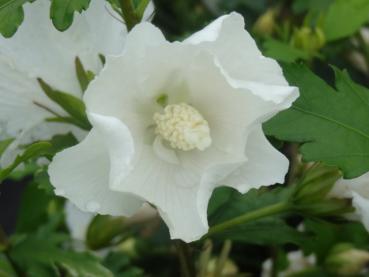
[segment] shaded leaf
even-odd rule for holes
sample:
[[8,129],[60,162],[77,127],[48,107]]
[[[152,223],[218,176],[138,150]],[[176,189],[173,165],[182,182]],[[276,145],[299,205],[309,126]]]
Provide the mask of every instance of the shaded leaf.
[[58,245],[59,241],[59,238],[52,235],[47,238],[35,235],[30,235],[12,247],[10,254],[11,257],[22,269],[26,271],[30,268],[45,266],[48,268],[58,267],[64,269],[72,276],[110,277],[113,276],[111,272],[101,264],[98,258],[88,253],[80,253],[64,250]]
[[17,276],[16,272],[15,272],[13,267],[6,256],[4,254],[0,253],[0,276],[3,277],[13,277]]
[[[208,210],[209,221],[209,225],[213,226],[234,218],[238,216],[282,202],[288,202],[293,190],[287,188],[279,188],[272,190],[261,189],[259,190],[253,189],[245,194],[241,194],[237,191],[231,188],[223,187],[215,190],[211,199]],[[214,236],[219,239],[230,239],[255,244],[267,245],[270,244],[282,244],[289,243],[301,244],[305,239],[304,235],[288,225],[279,215],[274,215],[255,220],[247,223],[236,226],[221,233]],[[273,229],[273,236],[269,235]]]

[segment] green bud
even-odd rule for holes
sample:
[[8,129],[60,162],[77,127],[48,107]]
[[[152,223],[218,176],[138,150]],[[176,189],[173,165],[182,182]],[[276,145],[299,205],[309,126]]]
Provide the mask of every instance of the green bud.
[[309,27],[303,27],[299,29],[296,29],[292,38],[292,43],[294,47],[301,49],[306,52],[312,55],[318,51],[324,46],[326,41],[325,36],[323,32],[320,28],[316,27],[318,28],[313,29]]
[[268,9],[267,11],[258,18],[253,27],[253,31],[257,34],[261,35],[262,36],[271,35],[275,29],[276,24],[275,23],[275,16],[276,14],[275,9]]
[[113,240],[118,237],[124,237],[129,232],[125,232],[127,228],[124,217],[115,217],[104,215],[97,215],[91,222],[88,228],[86,238],[86,243],[89,248],[94,250],[103,248],[109,246]]
[[338,276],[351,276],[360,273],[369,262],[369,252],[364,250],[354,248],[354,246],[348,243],[342,243],[335,246],[330,252],[325,262],[325,266],[328,271]]
[[292,201],[295,210],[313,216],[334,216],[343,214],[352,211],[351,201],[348,199],[333,199],[328,197],[328,194],[338,179],[342,176],[340,171],[335,167],[326,166],[322,164],[315,164],[306,172],[304,178],[298,183],[292,196]]
[[308,204],[325,198],[336,182],[336,181],[342,177],[341,172],[335,167],[326,166],[322,164],[315,164],[309,169],[307,171],[304,177],[301,181],[297,186],[294,195],[294,200],[299,203],[304,204]]
[[137,240],[133,238],[129,238],[118,245],[118,249],[126,254],[131,258],[138,257],[137,246]]
[[[237,266],[232,260],[228,259],[227,259],[222,269],[221,270],[220,275],[217,273],[218,275],[216,276],[233,276],[237,274],[239,271]],[[218,264],[218,258],[211,258],[208,264],[206,277],[214,277],[216,273],[215,273],[217,262]]]

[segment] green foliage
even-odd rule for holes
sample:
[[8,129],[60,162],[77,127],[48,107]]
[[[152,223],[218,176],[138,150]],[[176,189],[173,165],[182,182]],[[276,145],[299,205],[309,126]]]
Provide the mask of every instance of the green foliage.
[[51,144],[47,142],[36,142],[26,147],[22,154],[17,155],[15,159],[9,166],[5,168],[0,170],[0,183],[6,178],[7,178],[12,171],[19,165],[22,163],[37,157],[43,156],[49,153],[49,150],[51,146]]
[[104,265],[112,271],[115,277],[141,277],[145,276],[143,270],[139,268],[132,265],[130,259],[127,255],[122,252],[110,252],[106,257],[103,262]]
[[310,240],[306,241],[302,248],[307,253],[313,253],[317,256],[318,260],[318,264],[323,264],[330,251],[337,243],[344,242],[351,243],[356,247],[360,249],[365,249],[369,244],[369,234],[361,224],[357,223],[351,223],[337,224],[319,220],[313,220],[309,219],[303,222],[307,232],[313,234]]
[[6,150],[14,140],[13,138],[8,138],[10,139],[7,139],[0,141],[0,158],[1,156]]
[[[271,191],[264,189],[259,190],[253,189],[244,195],[231,188],[223,187],[215,190],[211,199],[208,210],[209,223],[210,227],[221,223],[241,215],[245,214],[282,202],[288,202],[292,193],[292,189],[276,189]],[[263,245],[272,244],[279,244],[292,243],[299,244],[303,242],[306,237],[290,226],[278,215],[263,218],[252,221],[227,230],[215,236],[218,238],[226,238],[238,241]],[[273,236],[270,236],[270,230],[273,230]]]
[[50,16],[55,27],[60,31],[64,31],[70,27],[73,21],[74,13],[77,12],[81,13],[82,11],[87,9],[91,0],[52,0],[50,12]]
[[22,195],[21,203],[18,215],[16,230],[20,233],[32,232],[40,226],[47,220],[48,216],[48,207],[50,203],[53,199],[52,195],[48,194],[44,190],[40,190],[37,183],[33,183],[28,185]]
[[87,88],[89,84],[94,78],[95,77],[93,72],[89,71],[84,68],[82,63],[78,57],[75,60],[75,66],[78,80],[80,84],[82,91],[84,92]]
[[291,84],[299,87],[301,96],[296,100],[291,108],[280,113],[264,125],[264,130],[266,134],[274,136],[279,139],[304,143],[300,149],[305,161],[322,161],[329,165],[336,165],[343,171],[345,178],[353,178],[359,176],[369,170],[369,90],[353,82],[346,72],[335,69],[337,91],[327,84],[304,66],[298,65],[289,65],[285,67],[285,75]]
[[54,118],[49,119],[49,121],[58,122],[63,122],[70,123],[74,124],[79,127],[86,130],[91,130],[91,125],[87,118],[85,105],[82,100],[68,93],[62,92],[54,89],[41,79],[39,77],[38,81],[45,94],[53,101],[59,105],[66,112],[71,116],[69,117],[64,117],[58,116]]
[[369,12],[369,1],[365,0],[335,0],[332,4],[328,10],[324,21],[323,28],[326,35],[327,40],[330,41],[341,39],[354,34],[365,23],[369,20],[368,16]]
[[293,3],[292,7],[293,11],[297,13],[308,12],[321,12],[327,10],[329,7],[335,0],[295,0]]
[[27,0],[0,0],[0,33],[5,37],[11,37],[15,33],[22,22],[24,18],[24,14],[22,6],[25,3],[29,1]]
[[264,54],[267,56],[275,59],[282,62],[293,62],[299,60],[308,60],[309,56],[307,53],[301,50],[296,48],[289,44],[270,38],[265,40],[263,46],[265,50]]
[[9,277],[16,276],[16,272],[15,272],[13,267],[6,256],[4,254],[0,253],[0,276],[3,277]]
[[50,234],[47,238],[34,234],[22,239],[14,245],[10,251],[10,256],[17,264],[20,267],[27,273],[28,269],[35,270],[37,267],[37,272],[42,271],[54,272],[56,274],[50,276],[62,276],[61,271],[63,268],[69,275],[67,276],[75,276],[108,277],[113,276],[111,272],[101,264],[98,258],[88,253],[79,253],[65,250],[57,246],[61,243],[60,237],[55,234]]
[[68,134],[61,135],[57,135],[53,136],[49,142],[51,143],[50,153],[56,153],[61,151],[65,149],[73,146],[77,144],[78,142],[74,135],[71,133],[66,133]]

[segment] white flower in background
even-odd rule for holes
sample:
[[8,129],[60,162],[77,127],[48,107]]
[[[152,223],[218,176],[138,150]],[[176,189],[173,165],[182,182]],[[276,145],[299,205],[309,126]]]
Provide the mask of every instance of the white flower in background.
[[251,188],[283,181],[288,168],[288,160],[270,145],[262,131],[261,124],[281,110],[288,108],[298,96],[298,89],[288,85],[278,64],[273,60],[263,57],[250,35],[245,31],[243,17],[236,13],[221,17],[204,29],[183,42],[168,43],[158,28],[148,23],[140,23],[128,35],[124,51],[121,56],[108,58],[106,66],[99,76],[91,83],[84,96],[88,115],[93,128],[87,137],[79,144],[56,155],[49,168],[51,181],[55,188],[81,209],[98,213],[129,216],[133,214],[147,201],[156,207],[169,228],[171,237],[190,241],[198,239],[208,231],[207,214],[207,204],[214,187],[224,184],[231,186],[244,193]]
[[[29,143],[41,139],[47,139],[56,134],[71,131],[80,138],[85,135],[71,125],[56,123],[45,123],[45,119],[54,115],[34,103],[40,104],[65,116],[63,111],[45,95],[36,79],[41,78],[54,88],[81,98],[82,92],[78,81],[74,64],[76,57],[80,59],[85,69],[97,73],[102,69],[102,63],[98,54],[107,55],[118,54],[122,51],[127,33],[123,24],[117,19],[118,17],[105,1],[99,0],[92,0],[89,9],[81,14],[76,13],[72,26],[65,32],[58,31],[53,25],[49,17],[50,1],[46,0],[39,0],[32,3],[25,3],[24,8],[24,21],[14,36],[8,39],[0,37],[0,121],[3,125],[2,136],[16,137],[17,141],[12,145],[13,150],[19,144]],[[151,3],[146,11],[146,19],[154,11]],[[14,154],[9,152],[4,159],[12,160]]]
[[[358,51],[354,50],[349,53],[349,58],[351,61],[354,67],[355,67],[362,72],[366,74],[369,74],[369,67],[363,54]],[[360,33],[366,46],[369,47],[369,28],[361,28]],[[357,40],[353,39],[353,43],[358,47],[359,45],[357,44],[359,44]]]
[[333,196],[343,198],[352,198],[352,204],[355,209],[355,213],[352,215],[350,215],[351,218],[361,220],[366,229],[369,231],[369,173],[367,173],[357,178],[349,180],[345,179],[340,179],[335,185],[330,193],[332,197]]
[[[288,252],[287,257],[289,264],[288,268],[283,271],[278,273],[278,277],[284,277],[293,276],[294,273],[297,273],[312,267],[316,264],[316,259],[314,255],[306,256],[304,256],[303,252],[299,250],[297,251]],[[273,260],[269,259],[263,262],[261,277],[269,277],[273,276],[272,273],[272,261]]]

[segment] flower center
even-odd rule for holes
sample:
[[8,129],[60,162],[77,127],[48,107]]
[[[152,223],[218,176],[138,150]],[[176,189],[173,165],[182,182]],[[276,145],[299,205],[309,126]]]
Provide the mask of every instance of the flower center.
[[196,148],[202,151],[211,145],[210,129],[208,123],[196,109],[185,103],[181,103],[179,104],[172,104],[165,107],[163,113],[155,113],[153,117],[156,124],[155,132],[168,142],[174,148],[186,151],[192,150]]

